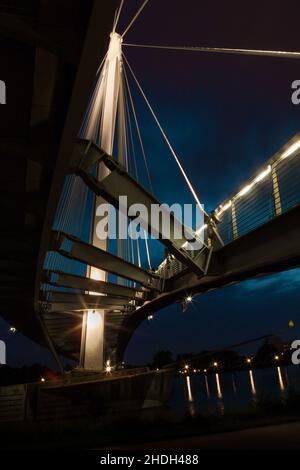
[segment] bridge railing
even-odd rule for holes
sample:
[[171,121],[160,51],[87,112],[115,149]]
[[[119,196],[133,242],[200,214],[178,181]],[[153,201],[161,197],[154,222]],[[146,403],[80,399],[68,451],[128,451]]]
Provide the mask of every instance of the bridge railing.
[[257,174],[254,178],[246,182],[240,190],[222,203],[213,213],[214,216],[217,221],[217,227],[225,245],[265,224],[270,220],[279,215],[300,204],[300,135],[298,135],[293,139],[270,160],[266,164]]
[[[230,243],[263,225],[275,217],[300,204],[300,132],[281,149],[259,170],[255,176],[247,181],[238,191],[234,193],[212,212],[212,217],[216,221],[218,230],[225,245]],[[175,276],[187,268],[171,256],[162,262],[158,269],[158,273],[167,278]]]

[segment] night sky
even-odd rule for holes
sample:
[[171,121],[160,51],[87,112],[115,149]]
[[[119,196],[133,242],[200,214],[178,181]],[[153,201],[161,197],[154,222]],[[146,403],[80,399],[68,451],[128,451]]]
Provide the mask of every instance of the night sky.
[[[300,60],[261,58],[173,51],[135,49],[124,47],[125,53],[144,89],[207,211],[212,210],[249,177],[300,129],[300,108],[291,103],[291,83],[300,77]],[[178,306],[169,307],[158,313],[152,322],[142,324],[132,339],[126,354],[126,362],[143,363],[149,361],[158,349],[170,349],[174,354],[222,347],[264,334],[277,333],[288,339],[298,338],[300,334],[300,315],[298,311],[300,279],[300,270],[291,271],[250,281],[198,297],[184,314]],[[207,2],[196,0],[151,0],[126,37],[125,42],[168,45],[255,48],[300,51],[299,27],[300,9],[299,2],[283,1],[236,2],[228,1]],[[191,196],[176,165],[142,101],[134,90],[135,99],[156,196],[163,202],[192,202]],[[7,333],[8,326],[1,322],[0,337],[7,341],[8,364],[13,365],[36,362],[53,365],[49,353],[18,334],[14,336]],[[120,22],[119,33],[123,30],[142,1],[127,0]],[[297,328],[288,332],[288,322],[292,318]]]

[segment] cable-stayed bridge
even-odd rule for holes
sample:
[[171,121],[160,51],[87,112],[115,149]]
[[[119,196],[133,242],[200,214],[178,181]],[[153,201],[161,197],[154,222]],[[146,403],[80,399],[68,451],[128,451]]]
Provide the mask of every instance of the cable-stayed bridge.
[[[118,21],[125,4],[122,0],[112,24],[109,47],[102,59],[94,43],[100,11],[96,7],[90,22],[69,112],[66,118],[66,130],[62,139],[50,191],[36,270],[34,303],[36,316],[41,323],[50,346],[56,356],[61,353],[79,360],[82,368],[100,370],[104,367],[115,367],[120,363],[127,345],[139,323],[170,303],[178,302],[184,309],[195,295],[252,277],[294,267],[299,265],[300,135],[296,136],[281,149],[248,181],[235,190],[211,213],[206,213],[200,204],[205,202],[205,193],[199,196],[189,177],[189,169],[184,166],[184,156],[178,156],[167,136],[154,108],[126,56],[126,48],[132,47],[176,50],[180,52],[240,54],[295,59],[299,58],[299,52],[197,47],[184,47],[126,43],[123,38],[142,14],[146,14],[147,1],[143,2],[124,32],[118,34]],[[140,126],[134,99],[136,93],[140,94],[160,131],[170,154],[191,194],[191,200],[203,211],[203,221],[200,226],[188,228],[195,238],[201,238],[201,246],[196,250],[187,249],[188,239],[183,235],[178,239],[171,235],[160,240],[166,251],[166,256],[157,263],[152,251],[153,245],[146,235],[152,228],[151,223],[142,227],[145,237],[139,240],[116,240],[116,244],[97,238],[96,227],[100,219],[96,209],[105,201],[118,209],[119,198],[126,195],[129,205],[142,204],[150,210],[152,205],[164,202],[157,199],[148,164],[149,157],[143,141],[143,130]],[[169,221],[173,228],[181,224],[172,213]],[[160,225],[156,229],[162,236],[164,228]]]

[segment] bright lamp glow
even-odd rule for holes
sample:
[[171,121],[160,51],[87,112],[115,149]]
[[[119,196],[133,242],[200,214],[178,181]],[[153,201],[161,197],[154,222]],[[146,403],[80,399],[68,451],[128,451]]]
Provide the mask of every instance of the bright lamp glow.
[[94,329],[99,328],[102,319],[101,314],[95,311],[88,311],[87,320],[87,325],[88,329]]
[[282,154],[280,159],[284,159],[290,156],[294,153],[299,149],[300,149],[300,139],[293,144]]
[[237,197],[241,197],[248,193],[252,189],[252,185],[250,184],[246,186],[237,194]]
[[232,202],[231,200],[227,202],[224,206],[222,205],[221,204],[218,211],[216,211],[216,216],[219,217],[232,206]]
[[266,170],[262,171],[256,178],[255,177],[254,184],[259,182],[263,180],[265,177],[271,173],[271,165],[269,165]]

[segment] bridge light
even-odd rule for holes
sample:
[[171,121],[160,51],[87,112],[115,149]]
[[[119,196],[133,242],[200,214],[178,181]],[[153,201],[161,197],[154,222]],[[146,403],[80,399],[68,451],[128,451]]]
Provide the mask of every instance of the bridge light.
[[[271,165],[267,165],[269,166],[259,174],[252,182],[248,184],[238,193],[237,193],[235,197],[241,197],[245,195],[251,191],[255,184],[256,184],[262,181],[266,176],[270,174],[272,170]],[[228,209],[232,206],[232,200],[229,200],[224,206],[221,204],[215,213],[218,218]],[[299,149],[300,147],[300,140],[299,142]]]
[[246,360],[248,364],[250,364],[252,360],[251,358],[247,358],[247,360]]
[[191,295],[190,295],[186,297],[186,301],[187,303],[191,303],[193,299]]
[[43,377],[41,377],[40,381],[43,382],[45,382],[45,378]]
[[271,173],[271,165],[268,165],[267,169],[263,171],[250,183],[243,188],[236,196],[237,197],[241,197],[245,195],[249,192],[251,191],[255,184],[256,184],[261,181],[268,175]]
[[16,329],[15,327],[11,326],[9,329],[9,331],[13,334],[15,334],[17,330]]
[[277,362],[279,360],[279,356],[277,355],[276,354],[274,358]]
[[189,369],[189,365],[187,364],[184,366],[185,370],[188,370]]
[[110,373],[112,370],[112,366],[110,364],[110,360],[107,360],[106,363],[105,371],[108,373]]
[[216,362],[214,362],[213,365],[214,367],[218,367],[218,363]]
[[252,189],[252,185],[250,184],[249,184],[243,188],[237,195],[237,197],[240,197],[245,195]]
[[219,207],[219,210],[216,211],[216,215],[218,218],[226,211],[232,206],[232,202],[231,200],[229,201],[223,206],[222,203]]
[[99,327],[101,323],[101,314],[95,311],[88,311],[87,320],[88,328],[94,329],[99,328]]
[[290,156],[299,149],[300,149],[300,139],[293,144],[281,155],[280,159],[284,159]]
[[205,370],[202,372],[206,373],[207,371],[207,369],[203,369]]
[[150,316],[149,314],[147,318],[148,320],[149,321],[153,320],[154,317],[151,313]]
[[266,170],[262,171],[256,178],[255,177],[254,184],[259,182],[263,180],[265,177],[271,173],[271,165],[269,165]]

